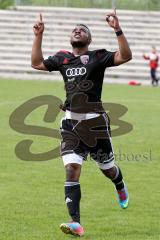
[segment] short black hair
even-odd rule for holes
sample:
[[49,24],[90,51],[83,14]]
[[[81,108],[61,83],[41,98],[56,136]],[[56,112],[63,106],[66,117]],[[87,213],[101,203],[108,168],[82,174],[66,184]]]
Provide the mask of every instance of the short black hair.
[[82,26],[88,29],[89,33],[90,31],[90,30],[87,25],[83,24],[76,24],[76,26]]
[[81,26],[85,27],[88,31],[90,37],[91,39],[91,32],[87,25],[83,24],[79,23],[81,24],[76,24],[76,26]]

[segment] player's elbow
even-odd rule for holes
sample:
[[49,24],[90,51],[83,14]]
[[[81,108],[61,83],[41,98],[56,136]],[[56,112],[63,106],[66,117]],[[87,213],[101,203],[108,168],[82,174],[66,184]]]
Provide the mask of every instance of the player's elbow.
[[31,62],[31,67],[37,70],[43,70],[42,67],[42,63],[37,64],[33,62]]
[[128,62],[128,61],[132,60],[132,52],[131,51],[127,53],[126,56],[123,57],[124,62]]
[[31,67],[35,69],[38,69],[38,66],[32,63],[31,62]]
[[132,52],[130,50],[128,61],[132,60]]
[[128,62],[128,61],[132,60],[132,53],[130,53],[126,61]]
[[114,58],[114,62],[115,66],[117,66],[127,62],[131,60],[132,58],[132,52],[130,51],[126,51],[122,53],[119,51],[117,51]]

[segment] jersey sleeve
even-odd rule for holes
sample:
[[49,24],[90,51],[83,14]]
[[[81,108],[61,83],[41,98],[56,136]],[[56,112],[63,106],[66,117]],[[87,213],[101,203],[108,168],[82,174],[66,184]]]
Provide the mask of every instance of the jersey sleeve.
[[48,70],[49,72],[54,71],[58,71],[59,69],[60,64],[60,60],[58,55],[53,55],[55,56],[49,56],[47,59],[43,60],[43,63]]
[[115,66],[114,63],[114,56],[116,52],[111,52],[104,49],[100,49],[102,50],[98,50],[97,55],[99,61],[102,66],[106,68],[106,67],[110,67]]

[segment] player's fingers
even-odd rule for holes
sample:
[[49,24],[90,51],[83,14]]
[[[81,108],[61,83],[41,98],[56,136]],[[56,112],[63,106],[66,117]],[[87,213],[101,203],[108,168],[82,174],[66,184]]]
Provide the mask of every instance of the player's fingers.
[[[106,16],[106,21],[109,22],[111,20],[111,18],[113,19],[117,19],[117,16],[115,14],[110,14]],[[110,17],[112,17],[110,18]]]
[[39,16],[40,18],[40,22],[42,22],[42,14],[40,12]]
[[38,25],[36,24],[34,24],[33,28],[38,28]]
[[111,16],[107,15],[106,17],[106,21],[109,22],[109,17]]
[[106,20],[110,18],[111,16],[115,18],[116,16],[113,12],[106,15]]

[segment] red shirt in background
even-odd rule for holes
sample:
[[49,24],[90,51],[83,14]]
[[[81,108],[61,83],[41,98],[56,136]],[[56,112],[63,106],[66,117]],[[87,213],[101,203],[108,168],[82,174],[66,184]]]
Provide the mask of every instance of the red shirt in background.
[[148,55],[143,55],[143,56],[145,60],[149,60],[150,61],[149,64],[150,68],[153,69],[157,69],[158,65],[158,62],[159,58],[157,54],[158,53],[151,52],[153,53],[151,53]]

